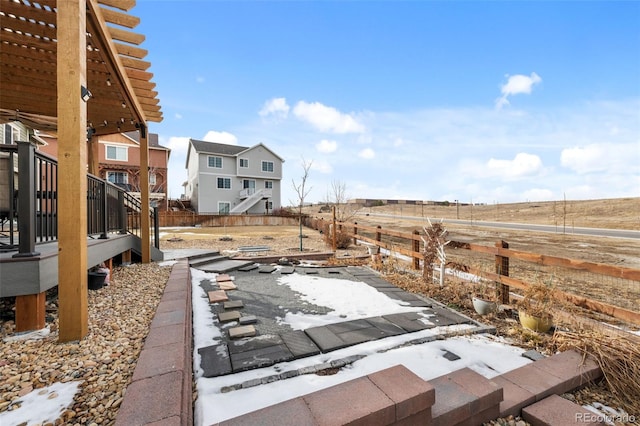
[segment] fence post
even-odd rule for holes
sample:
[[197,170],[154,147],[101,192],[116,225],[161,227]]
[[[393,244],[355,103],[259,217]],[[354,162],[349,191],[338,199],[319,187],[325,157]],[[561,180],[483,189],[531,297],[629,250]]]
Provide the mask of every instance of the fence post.
[[332,249],[335,254],[337,248],[336,235],[337,230],[336,229],[336,210],[334,205],[332,208]]
[[357,245],[357,222],[354,222],[353,233],[353,244],[356,245]]
[[[416,236],[421,234],[418,230],[414,230],[413,233],[412,245],[411,245],[413,253],[419,253],[420,251],[420,240],[416,239]],[[419,270],[420,268],[420,258],[415,255],[412,255],[413,263],[413,269],[415,270]]]
[[[380,230],[382,229],[380,225],[377,226],[378,231],[376,233],[376,240],[377,242],[381,242],[381,235],[382,237]],[[380,248],[381,248],[380,244],[378,244],[378,251],[380,254]]]
[[[495,268],[496,274],[504,276],[509,276],[509,257],[499,255],[495,255]],[[500,288],[496,289],[500,296],[502,304],[509,304],[509,296],[510,290],[509,286],[504,284],[500,284]],[[494,245],[498,248],[508,249],[510,245],[506,242],[501,240]]]

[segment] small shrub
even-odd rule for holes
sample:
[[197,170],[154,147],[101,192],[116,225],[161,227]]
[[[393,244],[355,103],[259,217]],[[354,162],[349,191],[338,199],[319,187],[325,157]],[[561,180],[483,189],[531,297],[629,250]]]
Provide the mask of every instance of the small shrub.
[[[343,230],[338,229],[336,232],[336,249],[346,249],[350,246],[352,239],[348,234],[348,233]],[[332,246],[333,242],[333,234],[330,229],[330,225],[326,225],[322,235],[326,244]]]

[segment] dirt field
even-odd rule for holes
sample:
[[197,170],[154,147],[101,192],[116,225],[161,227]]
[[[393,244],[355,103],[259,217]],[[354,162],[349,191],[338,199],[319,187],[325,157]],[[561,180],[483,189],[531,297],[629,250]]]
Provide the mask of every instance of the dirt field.
[[[554,225],[559,229],[557,233],[509,230],[447,223],[446,227],[450,234],[450,239],[486,245],[493,245],[499,240],[507,241],[512,249],[633,268],[640,268],[640,240],[582,236],[571,233],[571,227],[591,227],[609,229],[640,230],[640,198],[625,198],[581,201],[553,202],[523,203],[478,206],[462,205],[457,208],[455,204],[449,206],[391,205],[376,207],[363,207],[356,210],[350,222],[356,221],[361,224],[411,232],[428,224],[427,220],[421,218],[452,219]],[[306,208],[308,214],[329,220],[332,216],[328,213],[320,214],[317,207]],[[370,213],[390,214],[395,217],[374,216]],[[419,219],[403,219],[399,216],[413,216]]]

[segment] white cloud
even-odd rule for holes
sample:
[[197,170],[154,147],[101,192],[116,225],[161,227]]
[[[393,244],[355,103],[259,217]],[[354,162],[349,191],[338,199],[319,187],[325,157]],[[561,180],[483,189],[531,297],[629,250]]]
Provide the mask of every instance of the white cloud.
[[233,145],[237,145],[238,141],[236,136],[230,133],[222,131],[223,132],[219,132],[211,130],[207,132],[203,139],[205,141],[226,144]]
[[323,161],[313,161],[312,165],[311,166],[311,170],[317,171],[323,174],[329,174],[333,172],[333,168],[329,162]]
[[525,153],[518,153],[513,160],[501,160],[492,158],[487,162],[486,167],[490,170],[490,175],[497,176],[502,176],[508,179],[518,178],[535,175],[542,170],[542,162],[539,156]]
[[358,154],[359,157],[365,159],[373,159],[375,156],[375,152],[373,149],[369,148],[364,148],[366,149],[361,150]]
[[542,80],[540,76],[534,72],[529,76],[519,74],[511,76],[507,75],[508,79],[506,83],[501,86],[501,90],[502,96],[496,100],[496,108],[500,109],[505,106],[510,104],[508,97],[517,94],[531,94],[534,85],[539,84]]
[[183,118],[183,116],[179,113],[175,113],[175,118],[179,120]]
[[630,158],[637,157],[640,155],[640,149],[638,144],[607,144],[597,143],[579,147],[565,148],[561,153],[560,157],[561,165],[577,173],[582,174],[597,172],[607,172],[615,173],[621,168],[631,165]]
[[331,153],[336,151],[337,149],[337,142],[333,140],[328,140],[324,139],[315,145],[318,152],[325,153]]
[[287,103],[286,98],[281,97],[271,99],[265,102],[262,108],[259,112],[260,117],[267,117],[271,116],[284,119],[287,118],[290,108],[290,107]]
[[349,114],[345,114],[332,107],[326,106],[318,102],[308,103],[304,101],[299,101],[293,109],[293,114],[299,119],[310,124],[320,131],[342,134],[349,133],[361,133],[365,131],[365,127]]

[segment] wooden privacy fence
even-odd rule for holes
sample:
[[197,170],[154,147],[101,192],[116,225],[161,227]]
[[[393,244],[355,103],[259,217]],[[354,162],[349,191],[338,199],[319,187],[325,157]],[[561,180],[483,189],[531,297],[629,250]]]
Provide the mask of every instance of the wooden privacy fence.
[[[559,297],[577,306],[609,315],[622,320],[640,324],[640,269],[636,269],[558,257],[509,249],[508,243],[499,240],[494,247],[463,242],[451,241],[446,247],[447,259],[463,266],[465,270],[484,279],[491,280],[499,284],[503,303],[508,303],[510,287],[526,290],[534,281],[551,281],[558,290]],[[373,245],[410,258],[412,267],[417,270],[421,269],[424,256],[424,247],[420,230],[415,230],[411,233],[385,229],[380,226],[364,226],[356,223],[336,222],[313,218],[306,218],[306,225],[314,229],[327,231],[332,228],[337,232],[345,233],[356,241]]]
[[213,227],[236,226],[293,226],[298,224],[298,219],[295,217],[289,217],[265,215],[199,215],[190,211],[159,211],[159,227],[201,226]]

